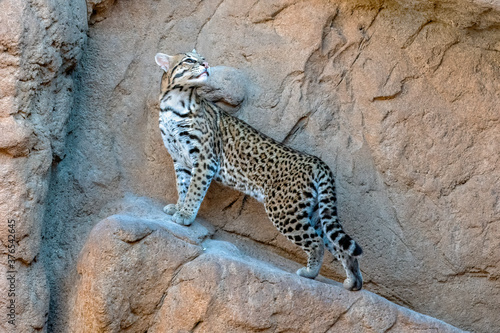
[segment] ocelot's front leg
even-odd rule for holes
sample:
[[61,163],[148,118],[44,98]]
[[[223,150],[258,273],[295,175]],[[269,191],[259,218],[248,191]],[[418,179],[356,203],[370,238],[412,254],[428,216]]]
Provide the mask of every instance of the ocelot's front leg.
[[178,211],[179,211],[183,204],[186,196],[191,179],[191,169],[184,166],[178,162],[174,161],[174,165],[176,177],[177,188],[178,196],[178,200],[176,204],[169,204],[164,207],[163,210],[166,214],[170,215],[174,215]]
[[182,204],[177,212],[174,213],[172,220],[178,224],[189,225],[193,222],[198,212],[200,206],[205,196],[209,186],[217,170],[217,165],[213,162],[206,161],[206,162],[195,163],[195,165],[192,170],[192,174],[188,189]]

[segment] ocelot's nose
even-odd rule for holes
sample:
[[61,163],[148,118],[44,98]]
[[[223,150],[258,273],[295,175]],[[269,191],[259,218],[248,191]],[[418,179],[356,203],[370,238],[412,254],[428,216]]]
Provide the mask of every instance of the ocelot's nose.
[[207,68],[208,70],[209,66],[208,62],[203,62],[202,65],[206,68]]

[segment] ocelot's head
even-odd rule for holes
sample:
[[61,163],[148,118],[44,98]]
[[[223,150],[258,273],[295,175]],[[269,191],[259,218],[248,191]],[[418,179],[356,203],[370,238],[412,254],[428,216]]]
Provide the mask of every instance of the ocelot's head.
[[162,78],[162,90],[167,88],[171,89],[178,85],[184,87],[197,87],[203,85],[206,81],[209,75],[209,66],[205,59],[194,50],[191,52],[178,54],[173,56],[161,53],[156,54],[155,59],[156,63],[165,71]]

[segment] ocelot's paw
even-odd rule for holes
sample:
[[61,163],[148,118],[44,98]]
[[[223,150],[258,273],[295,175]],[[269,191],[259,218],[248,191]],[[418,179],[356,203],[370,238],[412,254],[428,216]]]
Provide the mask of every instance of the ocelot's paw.
[[174,215],[178,210],[178,208],[176,204],[167,204],[163,209],[164,213],[168,214],[169,215]]
[[363,278],[361,272],[359,268],[359,264],[358,259],[350,256],[345,256],[342,262],[346,271],[347,278],[344,280],[343,285],[345,289],[352,291],[357,291],[362,289],[363,283]]
[[311,270],[306,267],[304,267],[298,270],[297,270],[296,274],[303,277],[312,279],[316,278],[319,272],[316,270]]
[[362,289],[363,281],[359,279],[350,279],[348,278],[344,280],[343,285],[344,288],[350,291],[357,291]]
[[172,218],[172,221],[181,225],[183,225],[187,226],[191,225],[195,218],[196,217],[188,214],[187,214],[181,210],[176,212],[175,212]]

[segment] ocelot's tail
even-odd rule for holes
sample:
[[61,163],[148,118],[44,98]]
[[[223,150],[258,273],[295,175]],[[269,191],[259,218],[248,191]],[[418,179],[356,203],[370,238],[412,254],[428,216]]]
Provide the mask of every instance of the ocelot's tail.
[[321,222],[322,230],[325,236],[325,242],[329,242],[331,244],[326,244],[328,248],[332,248],[337,252],[345,253],[351,257],[360,257],[363,251],[361,247],[348,235],[343,231],[342,226],[338,220],[337,211],[336,196],[334,186],[334,178],[329,174],[327,178],[320,181],[318,188],[318,193],[319,217]]
[[318,176],[317,188],[318,194],[318,210],[320,223],[323,234],[323,240],[326,246],[338,260],[340,260],[346,272],[346,278],[343,283],[344,288],[348,290],[361,290],[363,285],[363,280],[361,272],[359,268],[358,258],[363,252],[360,246],[348,235],[344,232],[340,223],[338,220],[334,179],[329,168],[325,165]]

